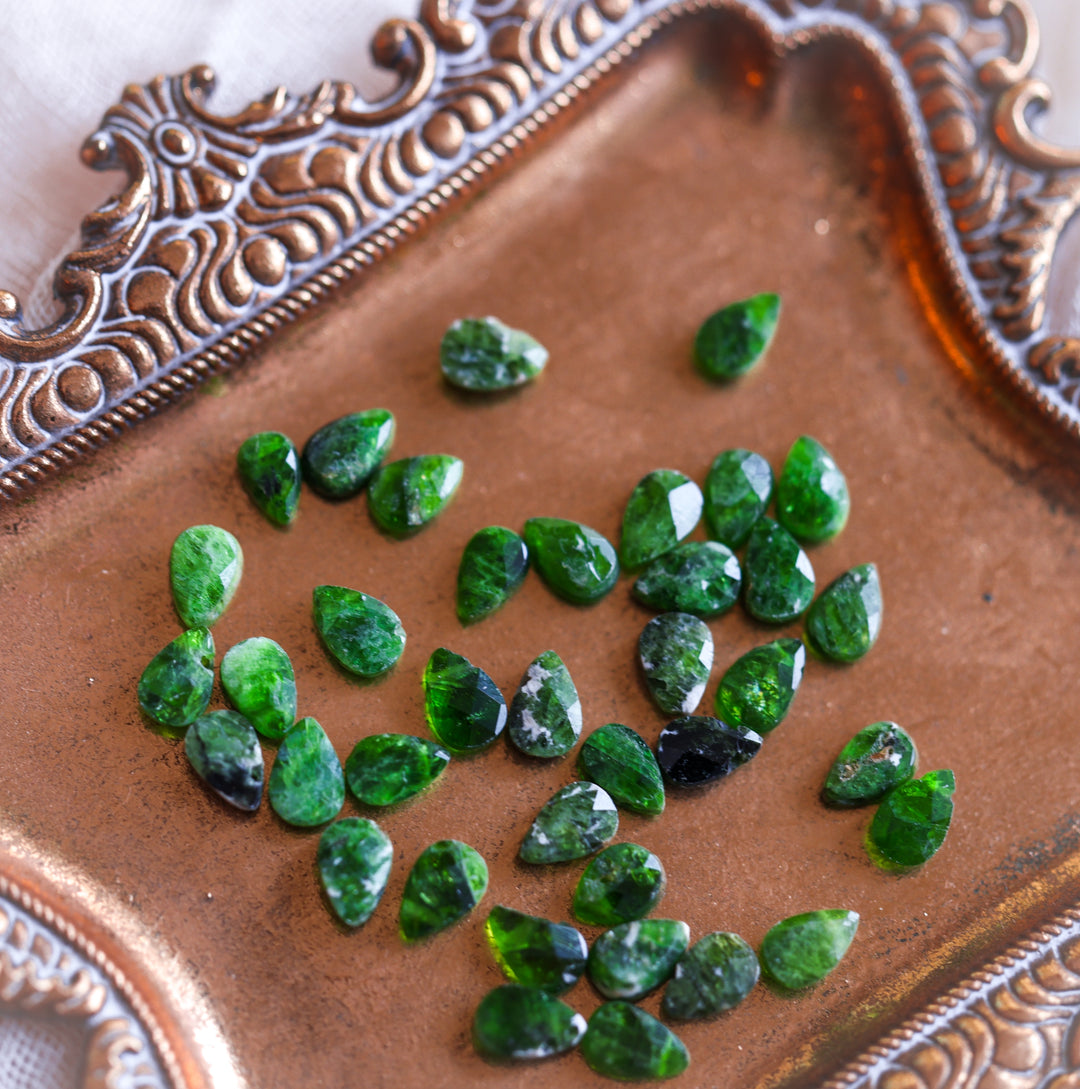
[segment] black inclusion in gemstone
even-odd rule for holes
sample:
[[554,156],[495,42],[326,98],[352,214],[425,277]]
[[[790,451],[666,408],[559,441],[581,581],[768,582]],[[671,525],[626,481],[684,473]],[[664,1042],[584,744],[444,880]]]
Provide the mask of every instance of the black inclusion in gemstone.
[[731,726],[716,718],[707,716],[685,716],[670,723],[661,733],[657,746],[657,760],[666,778],[673,784],[687,786],[702,785],[727,775],[752,758],[762,746],[762,736],[743,726]]

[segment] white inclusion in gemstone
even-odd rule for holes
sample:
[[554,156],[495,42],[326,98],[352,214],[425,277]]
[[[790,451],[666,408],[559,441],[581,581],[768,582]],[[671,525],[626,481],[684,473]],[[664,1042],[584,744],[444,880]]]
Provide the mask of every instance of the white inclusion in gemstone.
[[539,829],[533,829],[533,837],[540,845],[545,846],[550,843],[550,839],[546,833]]
[[627,928],[622,939],[622,944],[627,948],[632,948],[636,942],[641,929],[640,922],[634,920]]
[[808,580],[813,582],[815,577],[812,565],[807,555],[804,551],[800,550],[796,563],[796,569]]
[[820,480],[821,490],[831,495],[840,493],[845,488],[845,478],[831,458],[827,457],[822,462],[823,469]]
[[532,714],[528,709],[523,709],[521,716],[521,728],[526,740],[531,743],[551,740],[551,734],[550,730],[538,723]]
[[616,809],[615,803],[607,792],[596,785],[593,806],[593,811],[608,811]]
[[545,681],[553,675],[537,662],[533,662],[527,669],[527,679],[521,688],[528,696],[536,697],[543,687]]
[[700,518],[703,506],[703,496],[696,482],[689,481],[671,490],[668,495],[668,501],[672,522],[677,539],[681,540],[693,530]]

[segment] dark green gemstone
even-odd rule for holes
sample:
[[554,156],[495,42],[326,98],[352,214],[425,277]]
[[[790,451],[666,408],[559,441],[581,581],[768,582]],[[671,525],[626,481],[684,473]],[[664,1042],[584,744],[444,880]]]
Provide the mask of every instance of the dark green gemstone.
[[689,944],[690,930],[686,923],[674,920],[656,919],[641,919],[619,925],[601,935],[595,942],[589,954],[588,970],[590,979],[603,996],[613,999],[636,1000],[662,984],[670,975]]
[[883,608],[879,577],[874,563],[855,567],[841,575],[825,588],[810,608],[806,622],[807,634],[813,647],[824,657],[841,662],[853,662],[865,655],[875,643],[880,631]]
[[510,704],[508,731],[510,739],[520,751],[535,757],[552,758],[563,756],[573,748],[580,736],[582,725],[582,709],[576,688],[566,666],[555,651],[546,651],[537,657],[529,666]]
[[521,586],[529,567],[529,552],[523,538],[508,528],[497,526],[489,526],[477,532],[466,545],[459,568],[457,580],[457,614],[462,623],[472,623],[489,615],[501,607]]
[[871,856],[883,868],[909,869],[923,864],[933,856],[943,844],[952,819],[954,804],[955,779],[952,771],[947,769],[927,773],[923,777],[902,783],[886,795],[871,821],[867,841]]
[[666,875],[660,859],[645,848],[633,843],[619,843],[606,848],[589,863],[578,882],[573,901],[573,913],[581,921],[591,925],[611,927],[640,918],[653,909],[663,896],[666,886]]
[[894,722],[876,722],[864,728],[844,746],[829,772],[821,796],[827,804],[839,807],[853,807],[878,801],[894,788],[912,777],[918,761],[914,740]]
[[588,946],[583,936],[572,926],[553,922],[499,905],[490,912],[484,929],[495,959],[510,980],[521,985],[538,988],[552,994],[559,994],[573,986],[585,971],[588,955]]
[[646,815],[655,815],[664,811],[665,793],[659,766],[649,746],[633,729],[621,724],[609,723],[594,731],[582,745],[578,761],[580,775],[604,788],[617,804]]
[[731,304],[712,314],[699,329],[694,344],[694,358],[699,371],[707,378],[717,381],[726,381],[744,374],[756,364],[768,348],[777,326],[780,309],[780,299],[776,294],[764,293]]
[[239,543],[229,531],[211,525],[201,525],[188,528],[178,535],[172,547],[170,558],[170,581],[176,609],[186,628],[210,627],[221,617],[231,600],[239,584],[243,568],[243,554]]
[[373,409],[347,415],[328,423],[313,434],[304,446],[301,462],[304,479],[319,494],[332,499],[344,499],[358,494],[379,466],[391,448],[395,431],[394,415],[384,409]]
[[639,659],[649,692],[660,709],[669,714],[689,714],[695,710],[702,699],[713,664],[714,647],[711,632],[702,620],[686,613],[665,613],[650,620],[641,633],[638,644]]
[[402,937],[409,942],[424,938],[450,926],[468,914],[481,900],[487,888],[488,874],[486,863],[480,854],[468,845],[456,840],[441,840],[424,849],[406,879],[400,911],[400,928]]
[[634,488],[624,513],[620,550],[621,563],[628,569],[638,568],[670,550],[692,532],[700,520],[703,502],[701,491],[697,484],[679,471],[660,469],[649,473]]
[[450,761],[450,754],[435,742],[409,735],[388,733],[366,737],[356,744],[345,764],[344,771],[349,789],[360,802],[374,806],[392,805],[412,797],[426,788],[440,776]]
[[438,648],[431,656],[424,672],[425,714],[429,726],[437,738],[452,751],[461,752],[476,750],[491,744],[501,733],[507,721],[507,707],[503,696],[488,674],[461,656],[444,648]]
[[300,498],[301,474],[299,455],[291,439],[279,432],[263,432],[251,436],[242,443],[237,452],[238,471],[245,490],[259,510],[275,525],[288,525],[295,518]]
[[708,536],[734,549],[739,548],[746,542],[754,525],[767,509],[773,493],[773,473],[767,461],[755,452],[739,448],[722,451],[714,460],[705,481],[704,494],[704,514]]
[[512,328],[493,317],[478,319],[462,319],[454,322],[443,336],[440,349],[440,363],[443,376],[453,385],[469,390],[486,392],[503,390],[521,385],[536,377],[544,368],[548,359],[548,351],[529,334]]
[[263,790],[264,770],[263,757],[255,730],[247,720],[234,711],[218,710],[201,716],[190,726],[185,739],[185,752],[194,770],[212,790],[227,802],[242,810],[252,811],[259,807]]
[[390,872],[393,854],[392,842],[373,821],[364,818],[350,817],[329,825],[321,835],[317,852],[317,861],[321,882],[330,906],[339,919],[348,926],[356,927],[366,922],[377,906],[385,890]]
[[800,541],[815,543],[827,540],[841,531],[846,523],[850,507],[850,500],[846,479],[827,450],[816,440],[808,436],[802,436],[795,441],[788,454],[776,487],[777,519]]
[[577,782],[560,789],[541,809],[522,844],[519,854],[523,861],[535,864],[563,862],[585,857],[598,849],[616,834],[618,827],[618,816],[615,804],[607,792],[595,784],[587,782]]
[[738,934],[717,932],[700,938],[675,966],[674,975],[665,990],[662,1008],[665,1017],[682,1020],[708,1016],[734,1008],[744,1000],[756,984],[760,973],[758,960],[752,948]]
[[800,639],[785,638],[757,647],[735,661],[722,676],[715,698],[716,716],[731,725],[747,727],[760,734],[767,734],[783,720],[801,683],[805,666],[806,652]]
[[397,537],[405,537],[417,532],[440,514],[452,499],[462,479],[464,463],[454,456],[441,454],[399,459],[380,468],[371,480],[368,490],[369,509],[377,525],[387,533]]
[[797,915],[780,921],[767,932],[762,942],[760,953],[762,967],[775,982],[788,989],[799,989],[820,981],[840,963],[855,936],[860,921],[857,912],[840,909],[825,909]]
[[405,647],[406,633],[396,613],[381,601],[359,591],[339,586],[318,586],[313,592],[313,610],[315,626],[330,654],[346,670],[362,677],[371,678],[386,672],[397,663]]
[[603,598],[614,586],[619,574],[619,564],[615,549],[607,539],[595,530],[575,522],[556,518],[534,518],[526,521],[524,535],[534,566],[549,587],[558,595],[575,604],[590,604]]
[[481,1000],[474,1017],[473,1040],[476,1050],[489,1059],[514,1061],[543,1059],[569,1051],[579,1043],[586,1030],[585,1018],[560,1000],[541,990],[514,984],[506,984],[490,992]]
[[225,654],[220,669],[222,686],[229,701],[263,736],[272,739],[280,739],[293,724],[296,717],[297,699],[294,671],[289,657],[279,644],[267,637],[253,637],[235,645]]
[[727,546],[716,541],[702,542],[685,542],[651,562],[633,585],[634,595],[647,606],[664,611],[688,613],[704,618],[716,617],[730,609],[738,599],[743,575],[738,560]]
[[299,720],[285,735],[281,742],[268,780],[268,795],[271,806],[281,819],[290,824],[301,827],[311,827],[326,823],[336,817],[344,804],[345,784],[341,764],[329,739],[315,718],[306,717]]
[[751,531],[743,567],[744,579],[744,602],[748,612],[757,619],[769,623],[785,623],[799,617],[809,606],[813,597],[815,581],[812,563],[794,538],[781,525],[763,516]]
[[205,711],[212,694],[215,650],[213,636],[206,628],[196,628],[184,632],[164,647],[147,665],[138,683],[138,700],[141,708],[150,718],[164,726],[187,727]]
[[661,732],[657,746],[657,760],[666,778],[675,785],[690,787],[704,785],[729,774],[750,760],[760,749],[763,740],[760,735],[744,726],[730,725],[718,719],[706,716],[686,716],[673,721]]
[[643,1010],[627,1002],[615,1001],[600,1006],[593,1014],[581,1044],[582,1056],[592,1069],[604,1076],[621,1080],[652,1080],[672,1078],[684,1072],[689,1064],[690,1056],[684,1044],[671,1030]]

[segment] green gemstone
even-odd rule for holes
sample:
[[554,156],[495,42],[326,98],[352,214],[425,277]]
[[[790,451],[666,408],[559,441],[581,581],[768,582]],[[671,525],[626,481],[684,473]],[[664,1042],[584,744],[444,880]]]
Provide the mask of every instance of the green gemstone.
[[172,547],[170,559],[170,580],[176,610],[187,628],[210,627],[221,617],[231,600],[240,582],[243,566],[243,554],[239,543],[229,531],[211,525],[191,526],[178,535]]
[[826,587],[810,608],[806,622],[807,634],[812,645],[823,657],[840,662],[853,662],[865,655],[875,643],[880,631],[883,608],[879,577],[874,563],[855,567],[841,575]]
[[224,656],[220,669],[222,686],[229,701],[265,738],[280,739],[292,725],[296,717],[297,699],[294,671],[289,657],[279,644],[267,637],[253,637],[234,645]]
[[205,710],[212,694],[215,650],[212,634],[206,628],[196,628],[184,632],[164,647],[147,665],[138,683],[138,700],[141,708],[150,718],[164,726],[177,727],[190,726]]
[[344,771],[348,787],[360,802],[374,806],[392,805],[412,797],[425,789],[439,777],[450,761],[450,754],[435,742],[409,735],[388,733],[366,737],[356,744],[346,761]]
[[872,859],[884,868],[905,869],[916,867],[928,861],[943,844],[952,819],[954,804],[955,778],[952,771],[947,769],[927,773],[923,777],[902,783],[886,795],[875,814],[868,831],[868,846]]
[[314,433],[304,446],[301,461],[304,478],[317,493],[331,499],[344,499],[358,494],[377,469],[389,451],[394,438],[395,422],[393,415],[386,409],[374,409],[344,416],[329,423]]
[[662,1009],[666,1017],[682,1020],[708,1016],[734,1008],[744,1000],[759,980],[760,969],[757,957],[751,947],[738,934],[717,932],[703,937],[680,959],[664,994]]
[[514,984],[506,984],[491,991],[482,999],[475,1013],[473,1025],[473,1040],[476,1050],[487,1058],[497,1060],[526,1060],[543,1059],[569,1051],[579,1043],[586,1031],[586,1022],[583,1016],[557,998],[541,990]]
[[664,613],[649,621],[641,633],[638,644],[639,658],[647,686],[656,704],[667,714],[690,714],[696,709],[703,696],[713,663],[714,648],[712,635],[707,625],[697,617],[683,613]]
[[455,494],[462,478],[464,463],[452,455],[424,455],[395,461],[380,468],[371,480],[368,490],[369,509],[375,521],[383,531],[397,537],[405,537],[417,532],[442,512]]
[[846,479],[827,450],[817,440],[803,435],[795,441],[788,454],[776,486],[777,518],[799,540],[810,543],[825,541],[839,533],[846,523],[850,507],[850,500]]
[[629,569],[640,567],[669,551],[693,531],[701,517],[703,501],[701,491],[697,484],[679,471],[660,469],[649,473],[636,485],[628,502],[623,518],[620,557],[623,566]]
[[582,1056],[592,1069],[604,1076],[621,1080],[650,1080],[671,1078],[685,1072],[691,1058],[683,1042],[662,1023],[640,1008],[623,1001],[606,1003],[595,1010],[589,1021],[587,1030],[581,1042]]
[[363,818],[349,817],[329,825],[321,835],[317,851],[317,863],[321,882],[332,910],[343,923],[351,927],[361,926],[371,916],[385,891],[391,867],[393,852],[391,841],[373,821]]
[[853,807],[878,801],[895,787],[914,776],[917,760],[916,746],[909,734],[894,722],[876,722],[864,728],[844,746],[829,772],[822,793],[825,803],[838,807]]
[[660,859],[645,848],[633,843],[619,843],[606,848],[589,863],[578,882],[573,901],[573,913],[581,921],[591,925],[611,927],[640,918],[653,909],[663,896],[666,885],[666,875]]
[[331,656],[347,671],[366,678],[376,677],[393,667],[400,658],[406,644],[406,633],[396,613],[381,601],[359,591],[339,586],[318,586],[313,592],[313,612],[315,626]]
[[743,547],[754,525],[767,509],[773,493],[773,473],[768,463],[761,455],[748,450],[736,448],[721,452],[714,460],[705,481],[704,494],[704,514],[708,536],[734,549]]
[[441,840],[424,849],[406,879],[400,910],[400,928],[403,939],[412,941],[424,938],[450,926],[468,914],[482,899],[488,884],[488,869],[482,856],[467,844],[454,840]]
[[771,978],[785,988],[795,990],[817,983],[836,968],[854,939],[859,923],[859,913],[841,909],[825,909],[792,916],[777,923],[765,934],[760,951],[761,965]]
[[556,518],[532,518],[525,523],[524,536],[534,565],[548,586],[558,595],[575,604],[588,604],[600,600],[611,590],[618,578],[619,568],[617,553],[609,541],[597,531],[575,522]]
[[443,376],[453,385],[469,390],[486,392],[504,390],[521,385],[536,377],[544,368],[548,360],[548,351],[528,333],[511,328],[492,316],[481,319],[462,319],[454,322],[443,336],[440,349],[440,363]]
[[529,567],[529,552],[523,538],[508,528],[497,526],[489,526],[479,531],[470,539],[463,553],[457,577],[457,614],[462,623],[471,623],[486,617],[506,603],[522,584]]
[[621,724],[609,723],[596,730],[585,740],[579,754],[578,765],[581,776],[604,788],[617,804],[644,815],[656,815],[664,811],[665,793],[660,770],[653,752],[642,738],[633,729]]
[[552,758],[563,756],[576,745],[582,729],[582,712],[578,693],[568,670],[556,652],[546,650],[530,664],[510,705],[508,732],[510,739],[520,751],[535,757]]
[[485,925],[487,938],[496,961],[510,980],[528,987],[538,988],[551,994],[559,994],[573,986],[585,971],[588,955],[588,946],[582,935],[572,926],[553,922],[499,905],[491,911]]
[[268,780],[268,797],[273,810],[287,823],[301,827],[313,827],[330,821],[340,812],[345,800],[345,783],[341,764],[329,739],[316,719],[305,716],[284,735]]
[[777,327],[780,309],[780,299],[776,294],[764,293],[731,304],[712,314],[700,327],[694,343],[694,358],[699,371],[707,378],[717,381],[726,381],[744,374],[756,364],[768,348]]
[[258,509],[274,524],[284,526],[290,524],[296,515],[300,498],[301,474],[298,451],[291,439],[279,432],[263,432],[251,436],[242,443],[237,452],[238,471],[244,488]]
[[722,676],[715,698],[716,716],[730,725],[747,727],[760,734],[766,734],[775,728],[785,717],[802,680],[806,656],[805,648],[798,638],[785,638],[757,647],[735,661]]
[[807,555],[787,530],[769,518],[763,516],[751,531],[743,567],[744,577],[744,603],[749,613],[757,619],[769,623],[785,623],[799,617],[810,605],[815,585],[813,568]]
[[646,605],[663,611],[688,613],[704,618],[716,617],[730,609],[738,599],[742,578],[739,561],[727,546],[716,541],[702,542],[685,542],[651,562],[633,584],[633,594]]
[[444,648],[438,648],[431,656],[424,672],[425,714],[429,726],[440,742],[452,751],[461,752],[476,750],[491,744],[501,733],[507,721],[507,707],[503,696],[488,674],[461,656]]
[[255,730],[244,717],[234,711],[218,710],[201,716],[190,726],[185,739],[185,752],[194,770],[215,793],[235,807],[248,811],[257,809],[262,798],[264,773],[263,757]]
[[636,1000],[662,984],[670,975],[689,944],[690,928],[682,921],[659,919],[641,919],[619,925],[601,935],[595,942],[589,954],[588,970],[590,979],[603,996],[614,999]]
[[618,816],[614,801],[604,789],[590,782],[575,782],[561,789],[543,806],[522,843],[519,854],[523,861],[535,864],[563,862],[585,857],[597,850],[617,833]]

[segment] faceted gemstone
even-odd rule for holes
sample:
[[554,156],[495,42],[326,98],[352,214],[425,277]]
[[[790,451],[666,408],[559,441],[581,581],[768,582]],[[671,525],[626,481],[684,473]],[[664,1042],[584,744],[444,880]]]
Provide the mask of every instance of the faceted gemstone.
[[400,911],[400,928],[402,937],[408,941],[421,939],[448,927],[468,914],[482,898],[487,888],[488,874],[486,863],[480,854],[467,844],[454,840],[442,840],[431,845],[421,853],[406,880]]
[[672,1078],[684,1072],[689,1064],[689,1053],[681,1040],[662,1023],[643,1010],[627,1002],[613,1001],[600,1006],[593,1014],[581,1044],[582,1055],[592,1069],[604,1076],[622,1080],[651,1080]]
[[147,665],[138,683],[138,700],[141,708],[150,718],[164,726],[179,727],[190,726],[205,710],[212,694],[215,650],[212,634],[206,628],[196,628],[184,632],[165,646]]
[[641,736],[627,726],[616,723],[609,723],[594,731],[583,744],[579,754],[578,763],[580,775],[605,789],[616,803],[644,815],[655,815],[664,811],[665,793],[659,766],[653,753]]
[[347,415],[328,423],[313,434],[304,446],[301,461],[304,478],[317,493],[331,499],[344,499],[358,494],[382,462],[392,445],[395,431],[395,421],[392,413],[384,409],[374,409]]
[[533,563],[543,579],[556,594],[575,604],[588,604],[599,600],[611,590],[618,578],[619,564],[615,549],[607,539],[595,530],[575,522],[556,518],[531,518],[525,524],[524,535]]
[[829,772],[822,793],[825,803],[838,807],[852,807],[878,801],[894,788],[913,777],[917,762],[917,750],[914,742],[908,733],[895,723],[886,721],[873,723],[862,730],[844,746]]
[[439,777],[450,761],[450,754],[435,742],[409,735],[388,733],[365,737],[356,744],[346,761],[344,771],[348,787],[360,802],[374,806],[388,806],[410,798],[422,791]]
[[175,606],[184,625],[189,628],[212,626],[226,610],[240,582],[243,566],[242,550],[236,538],[226,530],[210,525],[191,526],[179,534],[172,547],[170,558],[170,580]]
[[682,786],[702,785],[727,775],[750,760],[759,750],[763,740],[760,735],[744,726],[729,725],[719,719],[705,716],[687,716],[674,720],[661,732],[657,747],[657,760],[664,774],[671,783]]
[[391,841],[373,821],[363,818],[349,817],[329,825],[321,835],[317,852],[317,863],[321,881],[331,908],[343,923],[352,927],[360,926],[370,917],[380,900],[386,887],[391,867],[393,852]]
[[815,581],[813,568],[807,555],[787,530],[769,518],[763,516],[752,529],[744,562],[744,603],[751,616],[768,623],[785,623],[798,617],[808,608],[813,597]]
[[776,489],[778,520],[800,541],[815,543],[827,540],[842,530],[848,517],[850,501],[846,479],[827,450],[816,440],[808,436],[802,436],[795,441],[786,458]]
[[222,686],[229,701],[263,736],[272,739],[280,739],[293,724],[296,717],[297,699],[294,671],[288,655],[278,643],[266,637],[253,637],[236,644],[225,653],[220,669]]
[[487,938],[496,961],[510,980],[521,985],[538,988],[552,994],[559,994],[573,986],[585,971],[588,955],[588,946],[583,936],[572,925],[556,923],[499,905],[490,912],[485,925]]
[[730,609],[738,598],[743,576],[738,560],[727,546],[716,541],[683,543],[651,562],[633,584],[634,595],[647,606],[664,611],[688,613],[704,618],[715,617]]
[[479,531],[470,539],[463,553],[457,577],[457,614],[462,623],[471,623],[486,617],[506,603],[522,584],[529,567],[529,552],[523,538],[511,530],[501,526],[489,526]]
[[640,567],[667,552],[692,532],[700,519],[703,503],[701,491],[697,484],[682,473],[667,469],[660,469],[649,473],[634,488],[624,514],[620,550],[621,563],[628,569]]
[[508,731],[511,740],[520,751],[535,757],[552,758],[563,756],[576,744],[582,729],[582,709],[576,688],[568,670],[556,652],[548,650],[542,653],[530,664],[510,705]]
[[433,652],[424,672],[425,714],[429,726],[437,738],[452,751],[463,752],[482,748],[492,743],[502,731],[507,722],[507,707],[503,696],[490,677],[463,657],[444,648],[438,648]]
[[847,951],[857,931],[860,916],[855,912],[839,909],[825,909],[793,916],[779,922],[766,933],[760,949],[761,964],[770,977],[784,987],[793,990],[808,986],[821,980],[837,966]]
[[740,548],[746,541],[754,525],[767,509],[773,493],[773,473],[767,461],[759,453],[737,448],[721,452],[714,460],[705,481],[704,496],[704,514],[708,535],[733,549]]
[[618,827],[618,816],[615,804],[607,792],[591,782],[575,782],[561,789],[543,806],[522,843],[519,853],[523,861],[535,864],[553,863],[574,860],[591,854],[616,834]]
[[730,380],[749,371],[762,357],[773,337],[779,319],[780,299],[776,294],[762,293],[729,305],[712,314],[700,327],[694,343],[694,358],[699,371],[707,378],[718,381]]
[[408,536],[418,531],[443,511],[454,495],[462,479],[464,463],[452,455],[438,454],[401,459],[381,467],[371,480],[368,490],[369,509],[377,525],[387,533],[399,537]]
[[622,924],[607,931],[595,941],[589,955],[589,977],[601,994],[608,998],[635,1000],[657,987],[671,975],[676,963],[689,946],[690,929],[685,922],[662,919],[642,919]]
[[785,638],[757,647],[735,661],[722,676],[715,698],[715,710],[717,717],[734,726],[743,726],[762,734],[768,733],[783,720],[801,683],[807,654],[800,639]]
[[684,613],[665,613],[650,620],[641,633],[638,644],[639,658],[647,687],[659,708],[668,714],[690,714],[696,709],[704,693],[713,663],[714,647],[711,631],[701,619]]
[[806,622],[807,634],[814,648],[824,657],[841,662],[855,662],[869,651],[877,639],[881,625],[883,607],[878,573],[874,563],[855,567],[841,575],[825,588],[810,608]]
[[733,1008],[742,1002],[757,983],[760,972],[758,960],[752,948],[737,933],[715,932],[700,938],[675,966],[674,975],[665,990],[662,1009],[666,1017],[682,1020],[708,1016]]
[[878,864],[886,868],[911,868],[925,863],[938,851],[945,839],[953,814],[954,773],[948,769],[930,772],[919,779],[907,780],[885,796],[869,827],[868,840],[871,856]]
[[268,780],[268,795],[271,806],[281,819],[290,824],[301,827],[313,827],[330,821],[339,813],[344,803],[345,785],[341,764],[329,739],[316,719],[305,716],[287,732],[281,742]]
[[562,1001],[541,990],[515,984],[506,984],[491,991],[482,999],[475,1013],[473,1025],[473,1042],[477,1051],[488,1058],[496,1060],[521,1060],[542,1059],[569,1051],[579,1043],[585,1033],[587,1025],[584,1017]]
[[185,752],[195,772],[224,800],[240,809],[250,811],[257,809],[262,797],[264,773],[263,757],[255,730],[247,720],[234,711],[218,710],[201,716],[190,726],[185,739]]
[[381,601],[359,591],[339,586],[318,586],[313,593],[313,609],[315,626],[331,656],[346,670],[362,677],[375,677],[387,671],[397,663],[404,649],[406,634],[397,614]]
[[274,524],[284,526],[290,524],[296,515],[300,497],[301,475],[299,455],[293,441],[280,432],[263,432],[251,436],[242,443],[237,452],[238,471],[244,488],[258,509]]
[[498,391],[521,385],[534,378],[544,369],[548,359],[548,351],[528,333],[512,328],[491,316],[480,319],[463,319],[453,322],[443,336],[440,349],[440,363],[443,377],[454,386],[474,391]]
[[663,896],[666,885],[665,870],[658,857],[645,848],[633,843],[619,843],[606,848],[589,863],[578,882],[573,901],[573,913],[581,921],[591,925],[611,927],[640,918],[653,909]]

